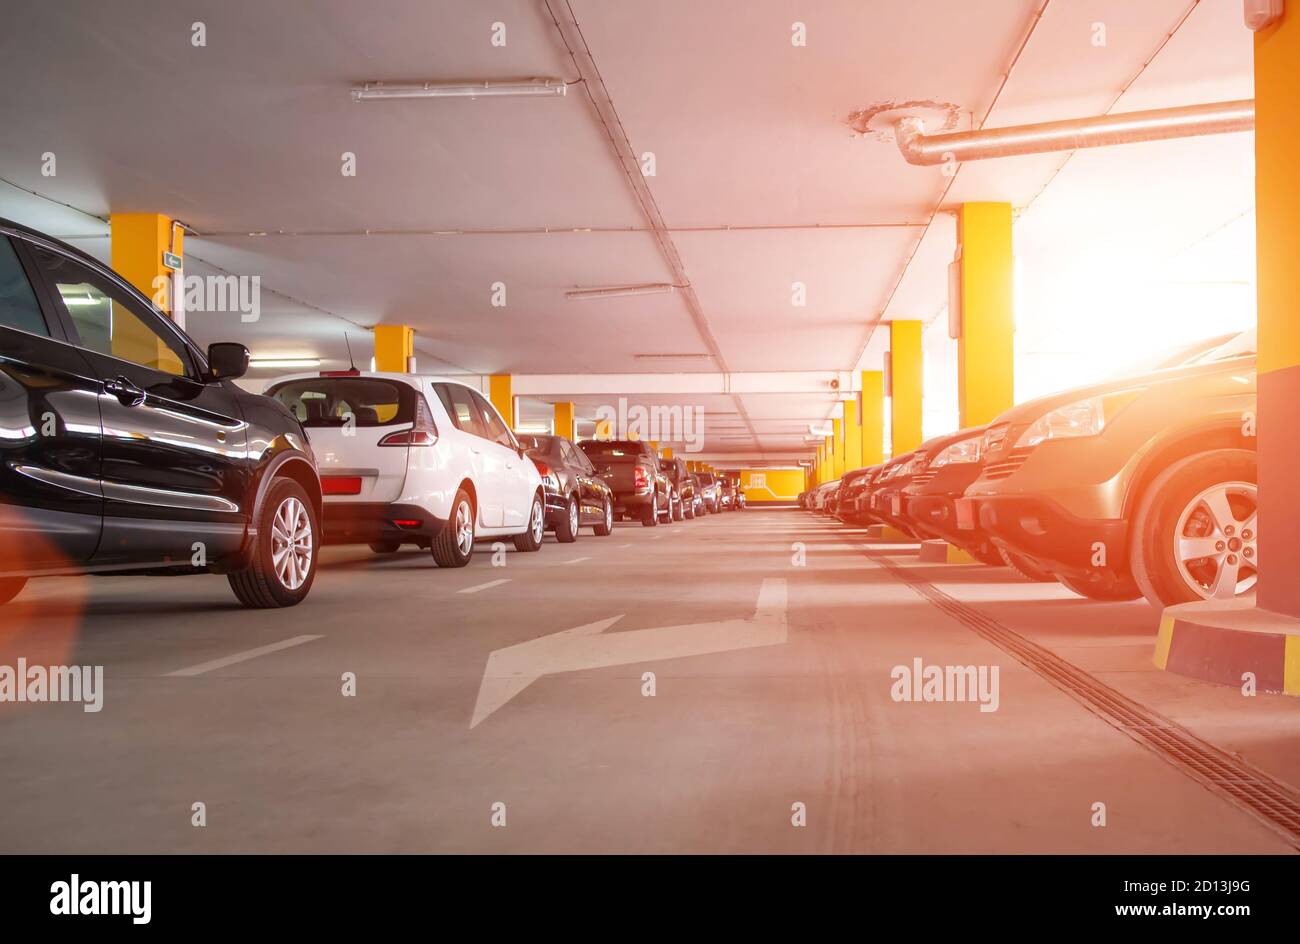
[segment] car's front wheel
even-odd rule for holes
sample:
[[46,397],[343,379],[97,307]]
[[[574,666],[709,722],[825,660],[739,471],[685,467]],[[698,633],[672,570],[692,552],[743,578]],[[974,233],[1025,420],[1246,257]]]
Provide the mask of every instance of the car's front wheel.
[[1070,590],[1086,598],[1099,601],[1129,601],[1138,599],[1143,595],[1136,583],[1129,574],[1121,574],[1108,571],[1091,574],[1086,578],[1075,578],[1058,575],[1059,581]]
[[514,543],[517,550],[523,552],[534,552],[540,549],[543,543],[545,527],[543,499],[540,494],[534,496],[529,515],[527,531],[514,536]]
[[278,478],[270,484],[257,525],[257,536],[247,567],[228,574],[228,580],[240,603],[251,608],[276,608],[297,605],[308,595],[315,577],[318,549],[319,528],[315,509],[302,486],[292,479]]
[[563,518],[556,524],[555,531],[557,541],[561,543],[571,543],[576,541],[579,535],[580,515],[580,506],[576,496],[570,496]]
[[598,536],[607,536],[612,533],[614,517],[610,499],[606,498],[603,503],[603,510],[601,523],[594,526],[594,533]]
[[465,566],[472,557],[475,537],[475,518],[474,507],[467,493],[463,489],[457,491],[448,520],[431,542],[431,551],[435,562],[439,567],[452,568]]
[[695,506],[693,498],[690,502],[683,502],[683,517],[686,519],[693,519],[695,516]]
[[672,521],[682,521],[684,516],[683,502],[678,493],[670,493],[670,517]]
[[9,603],[20,593],[27,583],[27,578],[21,577],[14,578],[0,578],[0,606]]
[[1233,599],[1255,588],[1258,579],[1257,460],[1254,451],[1240,449],[1221,449],[1188,457],[1174,464],[1151,483],[1139,504],[1132,531],[1131,570],[1137,585],[1152,604],[1161,607],[1204,599]]

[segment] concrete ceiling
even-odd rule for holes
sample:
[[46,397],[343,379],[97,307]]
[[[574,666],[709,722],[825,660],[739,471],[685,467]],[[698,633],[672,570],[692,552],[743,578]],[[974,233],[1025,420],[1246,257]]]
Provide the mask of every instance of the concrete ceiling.
[[[71,239],[106,259],[108,213],[157,210],[181,219],[198,233],[187,240],[187,275],[225,271],[262,278],[262,317],[249,326],[230,314],[192,312],[188,326],[201,341],[239,336],[259,355],[320,356],[331,366],[345,362],[345,330],[362,360],[370,354],[366,328],[382,322],[414,325],[421,369],[452,373],[589,373],[718,371],[719,364],[711,351],[683,293],[577,302],[563,299],[568,287],[675,280],[582,83],[560,99],[351,103],[348,87],[359,80],[579,76],[544,0],[295,0],[189,3],[9,0],[0,41],[0,123],[0,214]],[[943,307],[954,237],[949,209],[966,200],[1009,200],[1020,209],[1016,251],[1041,283],[1128,251],[1144,259],[1170,257],[1251,209],[1250,134],[969,164],[954,176],[905,164],[879,122],[860,135],[849,117],[903,103],[963,129],[1250,96],[1250,44],[1237,0],[909,0],[751,0],[702,4],[695,0],[549,0],[560,16],[574,16],[635,155],[653,151],[656,174],[645,179],[728,371],[847,370],[875,365],[884,346],[880,318],[934,318]],[[692,403],[720,414],[709,454],[790,456],[810,452],[800,431],[833,411],[836,394],[694,397]],[[807,47],[790,44],[793,22],[806,24]],[[343,152],[356,154],[357,176],[340,173]],[[57,176],[40,173],[45,152],[58,156]],[[194,22],[205,23],[207,46],[190,44]],[[490,43],[494,22],[506,24],[506,46]],[[490,304],[496,282],[506,285],[506,307]],[[792,305],[793,283],[804,283],[807,306]]]

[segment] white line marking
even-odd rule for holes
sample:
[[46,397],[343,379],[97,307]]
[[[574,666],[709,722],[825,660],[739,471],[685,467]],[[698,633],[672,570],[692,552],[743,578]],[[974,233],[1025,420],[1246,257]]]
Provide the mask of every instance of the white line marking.
[[282,641],[231,655],[167,673],[164,677],[192,677],[225,667],[306,643],[324,637],[320,635],[299,635]]
[[510,582],[510,578],[503,578],[494,580],[462,589],[456,592],[463,594],[475,593],[501,585]]
[[579,562],[586,561],[592,559],[588,556],[581,557],[575,558],[562,562],[563,566],[564,565],[574,564]]
[[472,729],[542,676],[577,671],[783,644],[787,641],[787,585],[785,579],[763,578],[755,610],[749,618],[601,634],[621,619],[622,614],[490,652],[470,725]]
[[623,544],[618,546],[620,549],[625,548],[629,548],[633,546],[632,544]]

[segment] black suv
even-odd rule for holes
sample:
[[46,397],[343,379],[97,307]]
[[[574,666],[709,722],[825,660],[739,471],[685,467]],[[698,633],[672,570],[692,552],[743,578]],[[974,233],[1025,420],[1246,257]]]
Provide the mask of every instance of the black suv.
[[250,354],[242,344],[212,344],[205,354],[135,288],[84,252],[16,224],[0,219],[0,604],[15,598],[30,577],[87,573],[225,573],[239,601],[250,607],[291,606],[305,598],[315,578],[322,496],[314,460],[301,425],[283,406],[267,398],[246,393],[231,382],[247,370]]

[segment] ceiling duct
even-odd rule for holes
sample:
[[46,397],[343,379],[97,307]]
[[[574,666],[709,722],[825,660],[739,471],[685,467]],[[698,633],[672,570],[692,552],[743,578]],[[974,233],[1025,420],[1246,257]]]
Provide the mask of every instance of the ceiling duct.
[[1233,101],[1150,110],[983,130],[925,135],[923,121],[915,116],[898,119],[895,127],[898,146],[906,161],[915,165],[929,165],[1115,145],[1253,130],[1254,124],[1254,100]]

